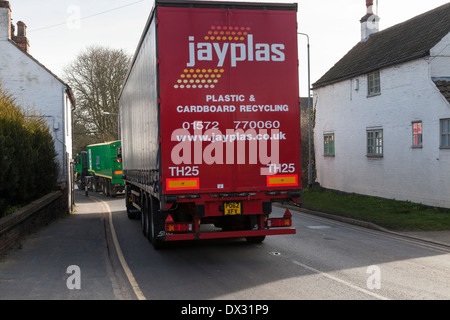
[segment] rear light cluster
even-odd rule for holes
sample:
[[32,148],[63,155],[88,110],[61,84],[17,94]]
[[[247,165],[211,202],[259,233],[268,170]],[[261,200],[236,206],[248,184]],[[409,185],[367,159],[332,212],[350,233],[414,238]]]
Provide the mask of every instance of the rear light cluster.
[[[175,232],[193,232],[193,224],[189,222],[175,222],[169,213],[165,221],[165,231],[170,233]],[[267,225],[269,228],[276,227],[288,227],[292,226],[292,216],[289,210],[287,210],[282,218],[271,218],[267,220]]]
[[283,217],[281,218],[272,218],[268,219],[268,227],[288,227],[292,226],[292,216],[289,210],[286,210],[286,211]]
[[174,221],[171,215],[169,214],[166,219],[165,222],[165,231],[168,232],[185,232],[192,231],[192,223],[183,222],[179,223],[174,222]]

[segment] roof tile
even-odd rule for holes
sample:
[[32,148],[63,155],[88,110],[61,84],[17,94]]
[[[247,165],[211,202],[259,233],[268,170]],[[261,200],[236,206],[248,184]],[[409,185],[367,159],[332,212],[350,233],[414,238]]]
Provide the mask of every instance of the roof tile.
[[435,9],[415,17],[409,20],[379,32],[372,34],[366,42],[360,42],[353,47],[349,52],[315,83],[313,84],[313,88],[317,88],[341,81],[363,74],[378,70],[382,68],[394,65],[430,55],[430,50],[450,32],[450,2]]

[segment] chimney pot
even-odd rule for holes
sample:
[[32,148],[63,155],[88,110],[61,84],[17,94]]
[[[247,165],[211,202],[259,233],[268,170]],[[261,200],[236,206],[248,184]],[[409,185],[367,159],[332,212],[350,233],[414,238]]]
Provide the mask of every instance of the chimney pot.
[[27,28],[26,24],[22,21],[18,21],[17,24],[17,35],[12,37],[11,39],[16,43],[18,47],[24,51],[24,52],[29,53],[29,42],[26,36],[26,28]]
[[366,5],[367,9],[366,13],[370,15],[373,15],[374,14],[373,9],[373,0],[366,0]]
[[17,36],[22,37],[26,37],[26,29],[27,27],[25,23],[21,21],[18,21],[17,24],[18,29],[17,34]]

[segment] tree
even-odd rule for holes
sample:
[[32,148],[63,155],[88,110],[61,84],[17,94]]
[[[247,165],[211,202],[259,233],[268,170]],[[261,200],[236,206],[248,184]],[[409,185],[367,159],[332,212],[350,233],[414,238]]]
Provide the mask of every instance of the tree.
[[[118,98],[121,88],[129,67],[131,56],[127,54],[121,49],[113,49],[97,46],[91,46],[77,56],[74,61],[67,66],[64,70],[65,80],[74,91],[77,102],[77,108],[74,113],[74,153],[84,150],[87,144],[116,140],[118,137],[118,121],[117,114],[119,113]],[[103,114],[106,112],[111,114]]]
[[26,204],[51,191],[56,184],[58,171],[57,156],[54,146],[54,142],[44,117],[29,107],[19,106],[13,96],[1,87],[0,83],[0,209],[0,217],[15,207]]
[[301,157],[302,179],[302,186],[306,188],[309,183],[309,125],[311,124],[311,163],[312,171],[311,175],[312,181],[313,186],[316,179],[315,151],[314,138],[315,116],[315,109],[313,98],[311,98],[311,122],[309,124],[309,113],[307,107],[308,98],[302,99],[300,112],[301,122]]

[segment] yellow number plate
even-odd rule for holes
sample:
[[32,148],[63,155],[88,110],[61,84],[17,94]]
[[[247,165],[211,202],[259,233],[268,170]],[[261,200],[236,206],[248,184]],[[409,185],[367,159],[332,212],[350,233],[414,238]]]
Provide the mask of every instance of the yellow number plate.
[[224,203],[224,215],[241,215],[242,213],[242,206],[241,202],[227,202],[229,203]]

